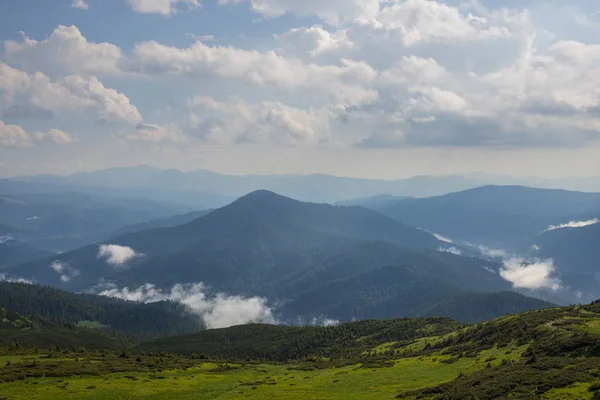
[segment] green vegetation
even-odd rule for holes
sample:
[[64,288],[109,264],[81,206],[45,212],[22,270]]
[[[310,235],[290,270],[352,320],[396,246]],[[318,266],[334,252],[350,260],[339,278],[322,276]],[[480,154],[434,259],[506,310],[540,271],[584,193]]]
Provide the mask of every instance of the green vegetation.
[[[592,328],[600,324],[600,302],[589,305],[539,310],[466,326],[445,318],[402,319],[385,321],[370,320],[344,324],[336,327],[289,327],[258,325],[242,326],[147,342],[119,352],[84,349],[27,349],[15,343],[0,349],[0,399],[110,399],[119,398],[142,399],[390,399],[594,399],[600,396],[600,335]],[[33,321],[13,315],[10,323],[26,330]],[[5,311],[3,321],[10,320]]]
[[[121,300],[102,296],[83,294],[76,294],[49,287],[19,283],[0,282],[0,307],[22,315],[35,315],[55,325],[71,328],[75,326],[82,328],[107,330],[130,336],[139,339],[147,339],[193,332],[197,331],[202,326],[198,316],[192,313],[183,305],[173,302],[161,302],[146,304]],[[4,338],[0,338],[1,344]]]

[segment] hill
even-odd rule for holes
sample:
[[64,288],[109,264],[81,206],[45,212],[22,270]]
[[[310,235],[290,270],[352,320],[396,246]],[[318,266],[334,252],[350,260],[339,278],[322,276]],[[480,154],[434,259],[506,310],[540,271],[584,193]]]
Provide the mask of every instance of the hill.
[[600,193],[586,193],[561,190],[540,189],[517,186],[486,186],[435,197],[418,199],[405,199],[370,207],[401,222],[440,234],[454,240],[502,248],[520,249],[530,241],[532,237],[545,230],[551,225],[556,225],[573,220],[584,220],[600,215]]
[[[92,245],[51,258],[17,266],[6,271],[22,277],[35,278],[37,282],[75,290],[85,290],[97,284],[100,278],[138,287],[150,281],[162,287],[187,282],[205,282],[219,290],[250,293],[265,283],[309,267],[324,254],[333,252],[344,246],[366,240],[377,240],[410,247],[437,249],[441,242],[426,232],[410,227],[370,210],[358,207],[340,207],[323,204],[304,203],[265,191],[258,191],[243,197],[229,205],[183,225],[169,228],[151,229],[120,236],[104,243],[129,248],[134,254],[143,255],[131,258],[124,269],[122,265],[110,265],[105,258],[98,258],[99,245]],[[78,270],[78,274],[65,281],[48,266],[57,261],[73,270]]]
[[[511,285],[493,272],[499,268],[497,264],[476,258],[459,256],[438,250],[445,244],[426,232],[400,223],[366,208],[337,206],[299,202],[267,191],[258,191],[243,197],[229,205],[183,225],[167,228],[151,229],[124,235],[98,245],[89,246],[50,258],[8,268],[7,273],[75,291],[86,290],[111,282],[113,295],[153,300],[153,296],[144,293],[151,283],[164,299],[177,284],[203,283],[203,299],[210,301],[229,296],[242,296],[243,301],[258,296],[267,299],[272,314],[281,321],[293,324],[304,321],[331,319],[345,321],[368,318],[387,318],[419,315],[419,309],[425,305],[472,292],[501,292],[511,290]],[[479,315],[483,317],[503,315],[507,311],[523,311],[538,306],[536,302],[499,298],[501,305]],[[478,313],[471,307],[454,314],[459,320],[469,320]],[[116,257],[125,257],[121,263],[111,260],[99,252],[101,244]],[[187,292],[177,296],[186,298]]]
[[173,227],[186,224],[196,219],[204,216],[213,211],[214,210],[202,210],[200,211],[193,211],[188,213],[175,215],[167,217],[139,223],[123,226],[115,230],[100,235],[106,240],[127,234],[150,229]]
[[14,240],[0,240],[0,272],[4,266],[5,267],[51,256],[52,252],[35,248],[26,244],[20,243]]
[[539,257],[553,260],[554,264],[561,272],[562,278],[565,283],[580,290],[583,301],[589,301],[600,296],[600,290],[598,286],[600,279],[598,264],[600,257],[600,224],[596,223],[587,226],[577,227],[567,227],[546,231],[538,235],[531,240],[530,244],[536,248],[535,254]]
[[361,399],[474,399],[489,400],[514,398],[531,399],[591,399],[600,397],[600,324],[600,301],[588,305],[538,310],[466,326],[448,318],[417,318],[357,321],[329,327],[296,327],[256,324],[199,332],[194,334],[148,341],[120,353],[71,351],[38,352],[15,346],[0,348],[0,357],[8,361],[0,369],[0,391],[10,399],[53,398],[67,394],[75,398],[89,397],[174,398],[207,399],[211,398],[290,399]]
[[415,312],[416,315],[427,316],[443,315],[467,323],[475,323],[495,318],[504,315],[521,313],[527,311],[554,307],[555,305],[546,301],[526,296],[513,292],[485,293],[474,293],[460,294],[452,297],[446,298],[440,301],[426,304],[418,308]]
[[125,338],[108,335],[104,333],[84,328],[78,328],[72,325],[67,326],[50,322],[36,316],[27,317],[0,307],[0,348],[18,345],[19,347],[48,349],[53,348],[84,348],[92,350],[117,350],[127,348],[131,342]]
[[3,194],[4,186],[0,180],[0,222],[4,227],[0,229],[4,235],[10,235],[19,242],[38,248],[55,252],[69,250],[91,243],[101,235],[126,225],[154,220],[189,211],[190,207],[185,205],[155,201],[137,197],[127,198],[114,198],[99,194],[91,195],[86,193],[62,190],[64,191]]
[[197,315],[190,312],[185,306],[172,302],[159,302],[147,304],[87,294],[76,294],[48,287],[19,283],[0,282],[0,307],[20,315],[35,316],[53,324],[86,327],[95,327],[103,331],[120,333],[139,340],[141,338],[160,337],[196,331],[201,328],[201,322]]

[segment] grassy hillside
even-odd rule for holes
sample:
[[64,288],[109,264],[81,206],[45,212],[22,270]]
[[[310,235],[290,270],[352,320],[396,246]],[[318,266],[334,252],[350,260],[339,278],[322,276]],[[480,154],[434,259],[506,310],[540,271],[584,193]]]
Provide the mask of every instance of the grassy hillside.
[[[600,303],[534,311],[467,326],[445,319],[412,319],[381,321],[362,321],[334,327],[295,328],[254,325],[203,332],[199,334],[145,343],[127,352],[34,352],[0,347],[0,393],[8,399],[92,398],[97,399],[125,398],[138,399],[339,399],[481,399],[597,399],[600,395]],[[182,351],[190,356],[166,353],[167,344],[174,351]]]

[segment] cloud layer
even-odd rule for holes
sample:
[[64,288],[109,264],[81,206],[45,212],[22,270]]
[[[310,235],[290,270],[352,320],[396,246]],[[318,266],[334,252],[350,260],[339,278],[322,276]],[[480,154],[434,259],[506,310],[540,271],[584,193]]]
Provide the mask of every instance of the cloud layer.
[[232,296],[221,293],[210,295],[205,285],[201,283],[191,284],[177,284],[169,290],[163,290],[149,283],[135,289],[111,287],[103,289],[99,294],[106,296],[148,303],[168,300],[175,301],[190,307],[194,311],[201,315],[205,325],[209,329],[222,328],[256,322],[273,324],[276,322],[272,312],[267,303],[266,299],[258,297],[252,297]]

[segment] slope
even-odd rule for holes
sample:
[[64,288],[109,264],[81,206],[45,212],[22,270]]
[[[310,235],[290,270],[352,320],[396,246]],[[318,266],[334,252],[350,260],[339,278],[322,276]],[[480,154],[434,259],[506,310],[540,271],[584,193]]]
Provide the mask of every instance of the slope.
[[84,348],[92,350],[117,350],[126,348],[131,343],[127,340],[88,329],[79,329],[50,322],[36,316],[27,317],[0,307],[0,347],[8,347],[18,343],[18,347],[33,348]]
[[158,337],[197,331],[201,326],[200,319],[182,305],[171,302],[161,302],[146,304],[87,294],[76,294],[48,287],[19,283],[0,282],[0,307],[22,315],[37,316],[55,324],[66,325],[91,326],[140,338]]
[[[98,245],[92,245],[48,259],[17,266],[7,271],[22,277],[34,278],[39,282],[76,290],[84,290],[96,285],[101,278],[129,285],[142,285],[150,280],[161,287],[178,283],[204,281],[219,290],[249,293],[267,282],[309,267],[324,254],[344,246],[364,240],[376,240],[409,247],[437,249],[441,242],[426,232],[410,227],[370,210],[358,207],[338,207],[325,204],[304,203],[265,191],[258,191],[243,197],[229,205],[184,225],[168,228],[154,229],[128,234],[104,243],[128,247],[140,256],[132,258],[126,265],[109,265],[106,260],[98,258]],[[78,273],[65,280],[48,266],[56,261]]]
[[587,219],[600,213],[600,194],[576,192],[561,190],[538,189],[516,186],[487,186],[441,196],[421,199],[405,199],[373,207],[374,209],[399,221],[438,233],[456,240],[499,247],[520,248],[529,241],[531,237],[543,231],[550,225],[576,220]]
[[0,223],[12,226],[16,230],[7,232],[17,240],[35,247],[55,251],[70,250],[92,242],[101,234],[118,228],[124,225],[143,222],[173,215],[189,210],[189,206],[155,201],[141,198],[113,198],[102,195],[91,195],[84,193],[68,191],[57,191],[41,193],[0,194]]
[[561,272],[563,281],[568,285],[575,288],[581,292],[581,300],[586,301],[600,297],[599,285],[600,281],[599,265],[600,255],[600,223],[576,228],[567,227],[543,232],[535,237],[530,243],[540,249],[535,253],[538,257],[553,260],[554,264]]

